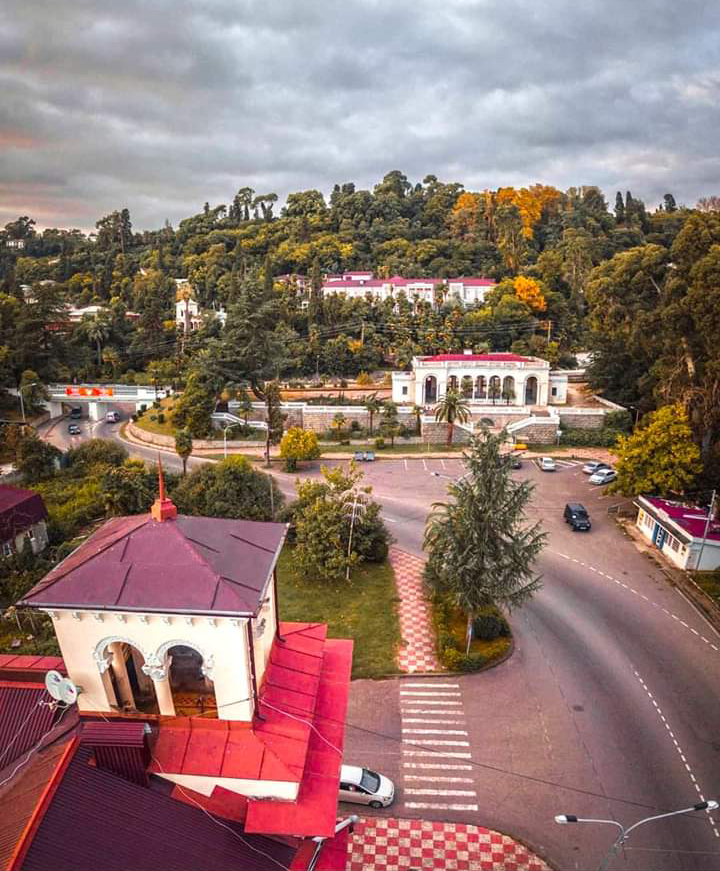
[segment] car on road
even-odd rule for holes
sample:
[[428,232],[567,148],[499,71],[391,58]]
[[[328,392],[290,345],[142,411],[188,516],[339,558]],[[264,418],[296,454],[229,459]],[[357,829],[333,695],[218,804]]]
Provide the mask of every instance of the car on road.
[[78,406],[73,406],[70,411],[70,418],[74,420],[81,419],[82,415],[82,409]]
[[339,792],[339,800],[353,803],[364,804],[376,809],[390,805],[394,799],[395,789],[393,782],[383,775],[363,767],[348,765],[341,765]]
[[82,431],[79,425],[75,423],[70,423],[68,427],[68,433],[71,435],[80,435]]
[[105,418],[106,422],[111,423],[115,423],[119,422],[121,418],[119,412],[115,411],[107,411]]
[[617,472],[611,468],[600,469],[590,476],[589,481],[591,484],[602,485],[610,483],[617,478]]
[[543,457],[540,461],[540,469],[547,472],[556,470],[556,464],[554,459],[550,457]]
[[582,472],[586,474],[591,475],[600,470],[606,468],[610,468],[609,464],[599,461],[591,461],[582,466]]
[[518,469],[522,467],[522,462],[521,457],[515,454],[511,455],[510,465],[511,469]]
[[591,527],[591,521],[586,509],[581,503],[566,503],[564,511],[564,521],[569,524],[574,531],[590,531]]

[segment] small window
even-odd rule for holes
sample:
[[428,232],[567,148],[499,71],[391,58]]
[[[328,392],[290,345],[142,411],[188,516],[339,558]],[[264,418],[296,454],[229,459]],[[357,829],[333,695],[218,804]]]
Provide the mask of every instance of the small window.
[[27,529],[26,536],[30,541],[34,541],[35,539],[35,533],[33,528],[32,528],[28,530]]
[[4,542],[2,545],[2,555],[7,557],[12,556],[13,552],[13,548],[11,542]]
[[404,396],[408,394],[408,388],[407,386],[403,386],[402,389],[402,395],[404,395]]
[[551,395],[553,396],[557,396],[557,388],[553,386],[552,388]]

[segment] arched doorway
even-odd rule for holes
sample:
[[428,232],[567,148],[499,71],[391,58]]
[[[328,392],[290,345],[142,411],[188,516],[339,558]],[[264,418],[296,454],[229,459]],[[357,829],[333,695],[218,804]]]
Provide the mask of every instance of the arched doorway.
[[151,714],[159,714],[159,708],[154,683],[143,669],[146,663],[145,655],[130,639],[114,637],[102,640],[96,647],[94,656],[103,679],[109,704],[121,709]]
[[525,383],[525,405],[535,405],[537,402],[537,390],[538,384],[536,376],[529,376]]
[[505,400],[508,405],[515,399],[515,382],[513,376],[507,376],[503,379],[502,396],[503,400]]
[[437,378],[431,375],[426,377],[424,385],[424,403],[427,404],[435,403],[437,400]]
[[447,385],[447,391],[453,391],[458,392],[458,379],[456,375],[452,375],[448,378]]
[[212,672],[212,658],[207,662],[200,651],[181,642],[174,642],[163,646],[157,653],[161,660],[165,655],[169,663],[168,675],[176,716],[190,716],[209,713],[217,715],[217,705],[211,676]]
[[487,399],[487,382],[485,376],[480,375],[476,377],[475,386],[475,390],[474,399]]

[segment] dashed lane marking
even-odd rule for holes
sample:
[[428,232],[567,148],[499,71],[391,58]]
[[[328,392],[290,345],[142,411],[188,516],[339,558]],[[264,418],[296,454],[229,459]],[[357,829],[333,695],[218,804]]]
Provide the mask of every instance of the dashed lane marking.
[[424,470],[426,471],[428,470],[426,462],[424,458],[422,460]]
[[473,783],[474,779],[470,777],[446,776],[409,775],[404,775],[404,781],[420,781],[430,783]]
[[459,688],[459,684],[455,683],[434,683],[432,682],[426,683],[411,681],[405,681],[403,686],[417,688]]
[[467,731],[462,730],[442,729],[423,729],[409,728],[411,729],[402,728],[402,733],[405,734],[430,735],[434,734],[439,735],[447,735],[466,736],[468,735]]
[[432,696],[457,697],[462,696],[460,692],[431,691],[419,690],[400,690],[400,696],[414,696],[427,697]]
[[422,795],[442,797],[476,797],[478,793],[474,790],[445,789],[425,788],[405,788],[405,795]]
[[604,577],[646,601],[654,607],[658,609],[688,630],[716,652],[720,652],[720,648],[678,616],[666,608],[657,603],[624,582],[582,561],[560,552],[556,551],[550,551],[551,553],[564,559],[575,563]]
[[[665,728],[669,734],[684,766],[689,775],[695,789],[701,802],[706,800],[690,766],[687,761],[686,757],[682,748],[664,716],[660,707],[650,691],[647,685],[637,670],[633,669],[634,674],[650,700],[661,719]],[[714,820],[708,813],[708,819],[711,827],[716,838],[720,839],[720,832],[717,827]]]
[[403,724],[409,723],[410,724],[430,724],[437,725],[435,724],[452,725],[465,725],[465,720],[459,720],[436,719],[416,718],[407,718],[403,717]]
[[[472,758],[470,753],[440,750],[436,751],[427,750],[409,750],[403,749],[402,752],[404,756],[419,757],[430,757],[439,760],[443,758],[466,759],[470,759]],[[437,768],[439,766],[435,765],[431,767]]]
[[451,740],[429,739],[412,739],[410,743],[414,745],[427,746],[447,746],[468,747],[470,746],[469,741]]
[[[436,770],[439,766],[433,763],[413,762],[407,762],[405,761],[401,763],[404,768],[421,770],[428,769]],[[471,765],[459,763],[443,763],[441,767],[445,770],[462,771],[473,771],[473,766]]]
[[407,459],[404,459],[404,464],[406,472],[408,470],[408,466]]

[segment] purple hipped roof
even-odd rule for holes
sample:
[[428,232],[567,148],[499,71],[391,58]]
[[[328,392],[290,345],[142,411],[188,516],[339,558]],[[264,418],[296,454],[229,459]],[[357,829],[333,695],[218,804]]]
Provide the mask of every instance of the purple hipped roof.
[[48,516],[42,497],[33,491],[4,485],[0,485],[0,542],[6,541],[23,531],[28,529],[34,524],[42,520],[46,520]]
[[25,595],[21,605],[51,608],[83,608],[148,612],[241,615],[256,614],[263,600],[286,534],[285,524],[179,515],[174,519],[157,522],[149,514],[111,519]]

